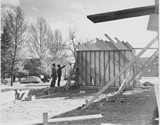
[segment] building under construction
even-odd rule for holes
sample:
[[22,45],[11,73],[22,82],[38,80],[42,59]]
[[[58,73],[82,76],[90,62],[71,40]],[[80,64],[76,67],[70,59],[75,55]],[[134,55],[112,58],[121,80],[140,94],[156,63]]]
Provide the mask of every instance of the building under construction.
[[[96,39],[96,43],[90,43],[79,45],[77,47],[77,60],[78,76],[77,81],[81,88],[101,88],[104,86],[118,74],[135,56],[135,54],[132,46],[127,42],[122,42],[117,38],[115,38],[115,41],[106,34],[105,35],[108,40],[102,40]],[[130,78],[136,73],[136,69],[134,64],[132,67],[131,67],[122,74],[114,83],[111,87],[120,87],[120,86],[126,77]],[[134,82],[134,80],[132,80],[128,85],[128,86],[132,86]]]

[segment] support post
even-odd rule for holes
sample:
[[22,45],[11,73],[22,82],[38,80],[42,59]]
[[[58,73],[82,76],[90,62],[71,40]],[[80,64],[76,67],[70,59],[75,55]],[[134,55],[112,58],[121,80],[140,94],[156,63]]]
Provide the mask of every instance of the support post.
[[104,79],[103,81],[102,79],[100,86],[100,91],[103,86],[105,82],[105,79],[106,71],[108,66],[109,60],[110,62],[110,57],[108,57],[108,60],[105,66],[103,79]]
[[[159,73],[158,71],[159,75],[158,86],[159,89],[160,84],[159,86],[160,82],[160,38],[159,37],[160,29],[158,24],[158,31],[157,30],[158,37],[158,41],[159,55]],[[155,12],[157,13],[158,17],[158,22],[159,24],[159,15],[160,9],[159,4],[159,0],[155,0],[155,5],[156,7]],[[157,99],[158,110],[159,118],[160,116],[160,104]],[[160,98],[159,92],[160,93],[159,91],[158,93],[158,97],[156,98]],[[160,89],[157,90],[160,91]],[[160,120],[159,119],[159,121],[160,121]]]
[[43,113],[43,125],[48,125],[48,113]]
[[77,65],[77,61],[78,61],[76,57],[75,63],[72,70],[68,80],[66,83],[66,85],[64,87],[63,91],[64,91],[69,88],[69,86],[71,82],[74,71]]

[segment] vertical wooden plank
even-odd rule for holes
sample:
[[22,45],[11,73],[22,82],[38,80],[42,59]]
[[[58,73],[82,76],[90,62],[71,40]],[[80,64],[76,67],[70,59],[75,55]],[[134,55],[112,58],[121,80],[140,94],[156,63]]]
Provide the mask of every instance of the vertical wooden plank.
[[[110,79],[111,81],[114,77],[114,66],[113,53],[115,52],[111,51],[110,54],[110,61],[111,59],[110,64]],[[114,84],[110,85],[113,86],[114,86]]]
[[81,68],[82,73],[81,71],[82,74],[81,78],[82,84],[80,85],[84,85],[84,81],[83,83],[84,79],[83,75],[84,73],[83,74],[84,70],[84,63],[83,65],[84,61],[83,55],[84,51],[82,51],[81,54],[81,66],[82,70]]
[[87,60],[88,62],[87,56],[87,52],[85,52],[85,79],[86,85],[88,85],[88,81],[87,80],[88,74],[87,69],[88,71]]
[[95,84],[95,52],[92,52],[92,63],[93,61],[92,70],[92,82],[94,86]]
[[[119,73],[121,69],[121,65],[120,56],[120,51],[118,51],[119,59],[118,57],[119,61],[118,60],[119,64],[118,66],[119,68]],[[121,85],[121,76],[119,76],[119,88]]]
[[93,77],[93,72],[92,69],[94,60],[93,62],[92,57],[92,53],[94,52],[90,52],[90,61],[91,59],[90,64],[91,68],[90,69],[90,80],[91,78],[90,82],[91,81],[90,85],[93,85],[93,80],[94,82]]
[[83,85],[83,52],[81,50],[81,85]]
[[[114,76],[115,76],[120,72],[119,69],[119,56],[115,56],[118,55],[118,50],[117,50],[115,51],[114,52],[114,61],[115,59],[114,64]],[[115,86],[118,87],[119,85],[119,77],[115,82]],[[117,68],[116,69],[116,67],[117,67]]]
[[87,69],[86,60],[87,62],[86,56],[86,52],[83,52],[83,82],[84,80],[83,85],[85,85],[86,87],[87,83]]
[[83,52],[79,51],[79,85],[82,85],[82,53]]
[[[124,51],[122,51],[123,55],[122,54],[123,60],[123,64],[122,62],[123,65],[123,69],[125,66],[125,60]],[[125,79],[126,70],[123,74],[124,79],[123,80]]]
[[99,67],[98,65],[99,69],[98,72],[99,70],[99,85],[98,83],[99,87],[101,83],[101,52],[99,52]]
[[82,55],[82,83],[83,87],[85,84],[84,80],[85,82],[85,64],[84,66],[85,62],[84,55],[85,52],[83,50]]
[[[110,75],[111,81],[114,77],[114,64],[113,55],[113,51],[111,51],[110,54],[110,61],[111,59],[110,68]],[[114,83],[111,85],[114,86]]]
[[[114,63],[115,67],[114,65],[114,76],[116,76],[119,72],[119,58],[118,51],[120,50],[116,50],[115,52],[114,50],[114,61],[115,59]],[[119,77],[116,81],[115,79],[115,83],[114,86],[118,87],[119,85]]]
[[101,52],[101,63],[102,61],[101,68],[101,87],[103,87],[105,83],[105,69],[106,71],[105,66],[105,51]]
[[43,125],[48,125],[48,113],[43,113]]
[[103,85],[106,85],[109,81],[110,75],[109,77],[110,73],[109,75],[110,70],[109,72],[110,69],[109,68],[110,62],[109,57],[110,53],[109,55],[110,52],[108,51],[106,52],[105,53],[105,61],[106,59],[105,64],[105,70],[104,68],[105,72],[104,71],[105,75],[105,84]]
[[104,57],[104,51],[101,51],[100,54],[100,89],[103,87],[104,83],[104,73],[105,65],[104,67],[105,63],[104,59],[105,55]]
[[[116,68],[115,63],[115,52],[117,51],[113,51],[113,75],[115,78],[115,66]],[[114,87],[116,82],[116,80],[113,85]]]
[[104,74],[103,79],[104,83],[102,87],[103,87],[106,81],[105,82],[105,77],[106,67],[105,68],[106,59],[105,53],[106,53],[104,50],[103,55],[104,53],[103,59],[104,57],[104,64],[103,68],[104,66],[103,72],[104,70]]
[[97,51],[96,54],[96,86],[99,86],[100,85],[99,80],[99,51]]
[[[133,60],[134,56],[133,55],[132,50],[127,50],[126,52],[125,50],[125,55],[128,55],[128,59],[131,60]],[[130,66],[131,69],[129,77],[128,75],[129,80],[134,74],[134,65],[131,67]],[[128,86],[132,86],[134,82],[134,80],[131,80],[129,84],[128,85]],[[126,72],[126,73],[129,72],[129,68]]]
[[90,81],[90,85],[92,85],[92,71],[91,73],[92,69],[92,63],[91,65],[92,61],[91,51],[90,53],[90,77],[89,75],[90,80],[88,81]]
[[[123,51],[120,51],[120,71],[124,68],[124,64],[123,61],[124,63],[123,55]],[[120,86],[123,81],[125,77],[124,78],[124,73],[119,77],[121,78],[120,82],[121,80]]]
[[91,63],[90,56],[90,52],[87,52],[86,57],[87,62],[86,66],[87,64],[86,70],[87,68],[87,85],[91,85],[90,79],[91,73],[90,75],[91,71],[90,73],[91,68],[90,61]]
[[79,67],[80,69],[79,64],[80,64],[79,60],[80,62],[79,55],[79,51],[75,52],[77,53],[77,67],[78,71],[77,75],[78,75],[76,80],[78,81],[76,81],[78,85],[80,85],[79,80]]
[[84,51],[83,54],[83,80],[84,84],[82,84],[87,86],[91,83],[89,81],[90,79],[90,68],[91,70],[90,59],[89,61],[90,57],[89,53],[91,53],[89,51]]
[[111,63],[110,56],[110,50],[108,53],[109,60],[108,69],[109,69],[108,72],[108,80],[110,81],[111,80],[110,75],[110,61]]
[[90,64],[91,68],[90,69],[90,75],[91,81],[91,85],[93,85],[93,81],[92,83],[93,79],[93,69],[92,71],[93,64],[94,62],[92,58],[92,54],[93,52],[91,50],[90,55],[90,60],[91,58]]
[[96,70],[96,50],[94,53],[94,74],[95,72],[94,76],[95,74],[94,85],[95,85],[98,84],[96,83],[97,81],[96,77],[97,79]]
[[[125,51],[121,52],[123,53],[123,67],[125,67],[125,62],[126,64],[125,60],[125,58],[124,54],[125,56]],[[124,80],[126,77],[126,70],[123,75],[124,75]]]

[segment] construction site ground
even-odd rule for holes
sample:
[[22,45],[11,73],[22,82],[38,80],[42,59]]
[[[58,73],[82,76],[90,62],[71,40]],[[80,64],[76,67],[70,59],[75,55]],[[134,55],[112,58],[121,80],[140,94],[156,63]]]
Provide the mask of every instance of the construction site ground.
[[[94,96],[93,91],[84,91],[86,92],[81,94],[79,90],[65,93],[58,93],[45,97],[29,101],[13,101],[3,102],[3,97],[1,97],[2,102],[1,105],[1,120],[2,124],[18,124],[22,125],[27,122],[31,122],[37,120],[42,121],[42,116],[44,112],[48,113],[48,118],[50,119],[66,117],[77,116],[89,115],[98,114],[102,114],[103,118],[97,119],[84,120],[74,121],[58,122],[48,123],[51,125],[68,125],[72,124],[91,125],[93,124],[100,125],[103,123],[109,123],[121,125],[158,125],[158,122],[154,119],[158,117],[157,115],[157,110],[156,106],[157,106],[155,94],[153,85],[141,88],[136,88],[133,90],[128,90],[125,95],[119,95],[115,97],[110,99],[107,101],[105,98],[92,104],[85,110],[81,110],[81,107],[85,104],[85,100],[90,99]],[[42,89],[49,87],[49,83],[44,83],[38,86]],[[6,89],[7,91],[11,91],[11,87],[6,87],[2,86],[1,91]],[[38,88],[34,86],[35,93]],[[18,84],[15,85],[18,87]]]

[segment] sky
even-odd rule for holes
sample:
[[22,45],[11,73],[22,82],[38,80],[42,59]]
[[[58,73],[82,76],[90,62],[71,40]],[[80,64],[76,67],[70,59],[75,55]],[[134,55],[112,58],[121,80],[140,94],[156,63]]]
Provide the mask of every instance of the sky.
[[155,0],[1,0],[1,4],[3,5],[10,6],[21,6],[25,13],[26,20],[28,21],[32,21],[36,19],[36,17],[37,17],[41,16],[45,18],[53,30],[58,29],[61,31],[63,39],[67,39],[70,27],[75,27],[75,31],[78,38],[82,40],[89,39],[89,40],[97,38],[105,40],[107,40],[108,39],[104,36],[105,32],[107,34],[113,39],[116,37],[121,40],[129,42],[133,47],[143,47],[148,43],[156,36],[156,32],[148,31],[147,28],[149,17],[150,16],[144,16],[119,20],[99,23],[94,23],[87,19],[87,15],[102,13],[106,12],[115,11],[123,9],[138,7],[143,6],[154,5]]

